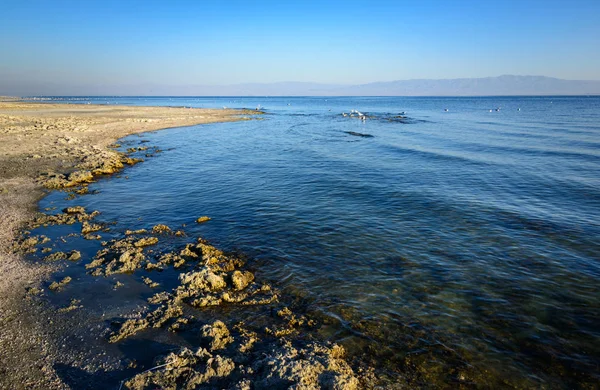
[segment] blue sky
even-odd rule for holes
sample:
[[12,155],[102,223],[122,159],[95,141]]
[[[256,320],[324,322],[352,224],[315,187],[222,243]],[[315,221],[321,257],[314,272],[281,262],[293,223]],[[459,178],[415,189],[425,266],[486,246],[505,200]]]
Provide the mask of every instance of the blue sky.
[[503,74],[542,75],[571,79],[600,79],[600,1],[415,1],[164,1],[48,1],[2,0],[0,16],[0,82],[22,83],[121,84],[151,83],[162,84],[231,84],[249,82],[298,81],[351,84],[414,78],[450,78],[495,76]]

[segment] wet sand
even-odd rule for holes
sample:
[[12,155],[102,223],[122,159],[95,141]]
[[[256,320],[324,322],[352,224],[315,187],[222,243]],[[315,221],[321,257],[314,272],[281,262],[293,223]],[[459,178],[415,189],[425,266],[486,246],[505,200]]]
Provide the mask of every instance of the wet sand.
[[125,164],[135,163],[108,147],[116,140],[127,135],[168,128],[218,122],[245,120],[253,112],[240,110],[171,108],[165,107],[141,107],[24,103],[15,98],[0,98],[0,296],[0,388],[67,388],[54,371],[52,346],[49,342],[56,319],[53,314],[37,301],[28,298],[30,289],[34,289],[55,268],[46,264],[36,264],[26,261],[12,250],[20,229],[35,216],[37,202],[48,189],[85,184],[98,175],[117,171]]

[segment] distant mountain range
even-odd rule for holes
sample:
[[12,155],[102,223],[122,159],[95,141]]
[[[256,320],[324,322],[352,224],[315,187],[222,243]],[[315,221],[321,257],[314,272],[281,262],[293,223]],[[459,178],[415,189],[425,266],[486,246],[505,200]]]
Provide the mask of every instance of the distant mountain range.
[[541,76],[526,76],[505,75],[497,77],[450,79],[425,79],[403,80],[355,85],[322,84],[314,83],[290,82],[238,84],[232,85],[184,85],[174,86],[153,84],[135,85],[104,85],[94,86],[57,84],[29,85],[10,85],[11,83],[0,83],[0,94],[6,95],[29,96],[53,95],[59,96],[94,95],[165,96],[487,96],[510,95],[600,95],[600,81],[590,80],[567,80]]

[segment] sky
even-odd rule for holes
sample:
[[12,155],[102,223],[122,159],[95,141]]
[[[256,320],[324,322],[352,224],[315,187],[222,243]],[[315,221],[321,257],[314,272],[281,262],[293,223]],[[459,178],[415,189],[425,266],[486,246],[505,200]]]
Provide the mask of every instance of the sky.
[[292,81],[338,84],[360,84],[368,82],[426,78],[431,79],[483,77],[507,74],[549,76],[558,78],[600,80],[600,0],[444,1],[268,1],[211,1],[125,1],[0,0],[0,94],[4,85],[68,84],[85,86],[149,84],[172,85],[219,85]]

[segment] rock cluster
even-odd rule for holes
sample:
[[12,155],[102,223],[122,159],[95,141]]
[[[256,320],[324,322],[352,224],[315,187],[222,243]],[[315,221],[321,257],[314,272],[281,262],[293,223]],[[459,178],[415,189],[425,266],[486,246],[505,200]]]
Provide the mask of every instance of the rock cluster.
[[206,324],[201,331],[206,343],[195,351],[185,348],[176,353],[171,353],[163,359],[157,367],[139,374],[123,383],[126,388],[136,390],[160,388],[165,389],[193,389],[204,387],[230,389],[328,389],[351,390],[358,389],[361,383],[358,376],[344,359],[345,350],[340,346],[313,342],[307,343],[300,343],[282,339],[278,342],[262,343],[260,347],[246,348],[245,334],[236,330],[234,336],[223,322],[215,320],[214,324]]

